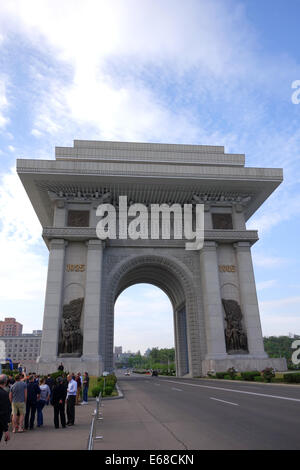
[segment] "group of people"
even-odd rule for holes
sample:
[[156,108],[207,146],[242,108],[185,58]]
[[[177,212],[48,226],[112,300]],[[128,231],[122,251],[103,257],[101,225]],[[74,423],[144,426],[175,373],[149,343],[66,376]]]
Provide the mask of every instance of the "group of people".
[[54,413],[54,425],[56,429],[59,428],[59,420],[62,428],[74,425],[75,419],[75,406],[80,404],[81,394],[81,390],[83,399],[80,405],[84,405],[88,403],[89,376],[86,371],[83,376],[79,373],[75,375],[74,373],[68,374],[66,378],[59,376],[54,380],[50,374],[46,377],[40,377],[34,373],[27,374],[23,372],[14,376],[0,375],[0,442],[4,433],[6,442],[9,438],[9,423],[12,423],[12,433],[20,433],[34,428],[35,420],[37,416],[37,427],[43,426],[43,408],[50,403],[53,407]]

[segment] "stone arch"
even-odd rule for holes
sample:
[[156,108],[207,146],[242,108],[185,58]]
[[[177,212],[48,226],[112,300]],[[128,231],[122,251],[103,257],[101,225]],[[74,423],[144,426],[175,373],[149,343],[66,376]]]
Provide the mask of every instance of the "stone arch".
[[127,257],[116,263],[105,280],[104,288],[106,292],[105,298],[102,304],[102,319],[100,344],[102,344],[101,352],[104,362],[104,368],[112,369],[114,317],[114,305],[117,298],[126,288],[138,283],[150,283],[162,289],[168,296],[172,304],[174,313],[175,346],[176,354],[177,375],[196,375],[201,373],[199,363],[200,352],[198,330],[199,332],[196,289],[191,272],[181,261],[171,256],[159,255],[138,255]]

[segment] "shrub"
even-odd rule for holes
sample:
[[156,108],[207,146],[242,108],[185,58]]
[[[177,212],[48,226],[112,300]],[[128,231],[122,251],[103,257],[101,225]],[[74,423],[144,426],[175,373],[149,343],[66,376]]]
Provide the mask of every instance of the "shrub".
[[259,376],[261,375],[259,371],[247,371],[245,372],[241,372],[241,377],[246,381],[254,381],[254,377]]
[[275,374],[273,368],[268,367],[270,368],[265,368],[262,372],[264,378],[269,384],[271,381],[271,379],[275,377]]
[[284,381],[283,377],[273,377],[271,380],[272,383],[283,383]]
[[101,391],[102,394],[102,387],[98,385],[94,387],[93,388],[91,392],[93,397],[97,397]]
[[229,380],[231,380],[232,379],[230,375],[228,374],[227,373],[224,377],[224,379]]
[[232,367],[228,369],[227,372],[227,373],[230,377],[230,379],[234,380],[237,374],[237,372],[235,368],[233,367]]
[[97,381],[100,385],[103,381],[103,384],[105,379],[105,385],[112,385],[114,387],[117,380],[116,376],[114,374],[110,374],[104,377],[105,376],[102,376],[98,377]]
[[235,380],[242,381],[244,380],[243,377],[239,376],[237,376],[236,375]]
[[[110,374],[106,376],[102,376],[98,377],[97,382],[97,386],[96,384],[95,391],[96,395],[93,395],[93,391],[92,389],[92,394],[93,396],[97,396],[101,390],[102,395],[104,396],[111,395],[111,394],[115,389],[115,385],[117,381],[117,379],[115,375],[114,374]],[[105,389],[104,387],[105,384]]]
[[263,376],[255,376],[254,379],[255,382],[264,382],[265,380]]
[[112,393],[114,389],[114,386],[110,385],[106,386],[104,391],[103,392],[103,396],[110,396]]
[[55,380],[55,382],[57,378],[60,377],[66,378],[68,374],[67,372],[61,371],[57,371],[51,374],[51,378]]
[[284,382],[289,383],[300,383],[300,373],[287,373],[283,375],[283,378]]
[[224,376],[227,375],[227,372],[216,372],[216,377],[219,379],[224,379]]
[[2,374],[4,374],[8,376],[11,376],[16,377],[14,376],[19,375],[19,371],[15,369],[12,370],[8,369],[2,369]]

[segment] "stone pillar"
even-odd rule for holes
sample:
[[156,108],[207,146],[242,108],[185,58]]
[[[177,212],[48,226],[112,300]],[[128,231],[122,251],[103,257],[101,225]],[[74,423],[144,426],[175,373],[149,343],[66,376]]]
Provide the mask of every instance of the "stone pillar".
[[255,281],[252,260],[251,251],[249,242],[239,242],[234,245],[236,249],[236,255],[240,290],[241,308],[244,319],[247,334],[249,354],[253,355],[256,357],[268,357],[264,350],[258,303],[256,291]]
[[86,282],[85,297],[84,318],[83,341],[83,353],[82,360],[86,362],[90,373],[94,373],[98,374],[101,372],[102,364],[101,358],[99,353],[100,347],[100,308],[101,294],[102,272],[102,266],[103,244],[102,240],[89,240],[87,243],[87,253]]
[[175,355],[176,375],[179,376],[180,376],[180,362],[179,357],[180,359],[179,352],[179,348],[178,329],[178,310],[174,310],[173,314],[174,324],[174,333],[175,351]]
[[56,370],[57,357],[58,351],[58,342],[60,326],[60,321],[64,280],[65,262],[65,249],[67,242],[63,239],[53,239],[50,243],[47,283],[46,292],[44,313],[43,328],[40,356],[37,361],[41,364],[38,371],[43,372],[43,368],[42,364],[47,364],[47,372],[52,371]]
[[183,376],[189,373],[189,354],[188,349],[187,330],[187,326],[186,311],[185,306],[177,310],[177,338],[178,370],[178,375]]
[[223,309],[221,299],[220,287],[216,243],[212,241],[206,241],[203,248],[200,251],[200,262],[201,284],[201,288],[203,299],[207,347],[207,352],[206,359],[221,359],[227,357],[225,341],[224,326],[224,320]]

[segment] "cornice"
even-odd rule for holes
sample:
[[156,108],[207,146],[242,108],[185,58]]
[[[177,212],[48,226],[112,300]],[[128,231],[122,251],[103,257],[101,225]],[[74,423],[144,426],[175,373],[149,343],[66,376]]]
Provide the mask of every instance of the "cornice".
[[[43,237],[48,245],[49,240],[58,239],[62,239],[70,241],[76,241],[99,240],[96,234],[96,229],[91,227],[84,228],[72,227],[59,228],[49,227],[45,227],[43,231]],[[253,245],[258,239],[258,234],[256,230],[205,230],[205,240],[210,241],[215,241],[221,243],[227,243],[248,242]],[[127,239],[129,240],[108,240],[104,242],[109,246],[146,247],[174,247],[183,248],[187,240],[184,239],[180,240],[133,240]]]

